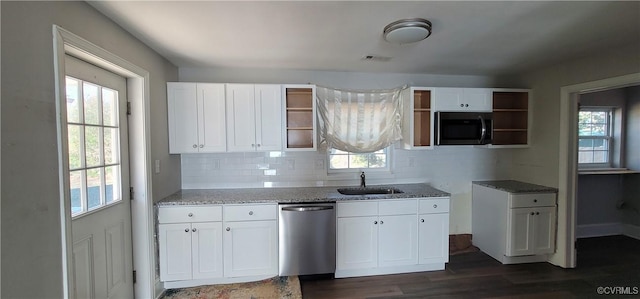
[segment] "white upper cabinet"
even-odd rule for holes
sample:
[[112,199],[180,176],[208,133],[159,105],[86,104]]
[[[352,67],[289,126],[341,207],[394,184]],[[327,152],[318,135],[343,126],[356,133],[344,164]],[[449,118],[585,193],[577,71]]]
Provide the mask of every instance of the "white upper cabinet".
[[189,153],[198,153],[221,152],[226,151],[225,112],[225,91],[224,84],[200,83],[168,82],[167,87],[168,109],[169,141],[170,153],[174,154]]
[[403,131],[403,149],[433,149],[433,118],[433,111],[432,107],[433,89],[426,87],[412,87],[404,90],[402,94],[403,102],[404,116],[402,121]]
[[227,149],[231,152],[264,151],[277,150],[281,150],[282,146],[282,98],[280,85],[227,84],[226,102],[227,120]]
[[491,89],[483,88],[435,88],[433,97],[434,101],[434,111],[458,111],[481,112],[492,112],[492,106]]

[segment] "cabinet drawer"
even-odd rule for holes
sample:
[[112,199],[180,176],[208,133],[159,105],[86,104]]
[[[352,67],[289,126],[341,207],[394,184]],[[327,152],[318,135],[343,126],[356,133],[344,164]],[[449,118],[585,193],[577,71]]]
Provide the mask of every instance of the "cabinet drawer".
[[449,198],[431,198],[429,199],[420,199],[419,204],[419,214],[442,213],[449,213]]
[[240,221],[263,220],[273,220],[277,218],[277,204],[268,204],[252,205],[249,204],[245,205],[224,205],[224,221]]
[[337,202],[337,217],[370,216],[378,216],[378,201],[359,201],[357,202]]
[[178,207],[160,207],[158,213],[158,219],[159,223],[174,223],[195,222],[199,222],[222,221],[222,206],[180,206]]
[[556,206],[556,193],[529,193],[527,194],[511,194],[509,198],[509,208],[533,207],[546,206]]
[[394,215],[413,214],[417,214],[417,199],[405,200],[397,200],[391,199],[389,200],[379,201],[379,215]]

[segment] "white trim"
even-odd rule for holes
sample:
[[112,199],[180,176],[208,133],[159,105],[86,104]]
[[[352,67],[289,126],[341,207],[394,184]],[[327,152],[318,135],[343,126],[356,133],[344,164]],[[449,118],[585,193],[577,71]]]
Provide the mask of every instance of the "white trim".
[[627,75],[561,87],[560,104],[559,173],[558,214],[560,219],[565,221],[558,221],[558,233],[557,252],[551,256],[550,262],[566,268],[576,268],[576,252],[575,248],[576,232],[576,212],[577,162],[577,134],[575,134],[577,125],[577,101],[579,93],[603,90],[633,85],[640,83],[640,72]]
[[127,78],[127,93],[132,106],[132,114],[129,119],[129,131],[137,138],[130,138],[130,151],[131,185],[136,189],[135,198],[131,203],[133,251],[133,266],[137,271],[137,281],[134,285],[135,298],[155,298],[155,260],[153,236],[154,227],[153,223],[152,198],[150,135],[150,101],[149,72],[54,24],[53,26],[54,68],[55,72],[56,106],[58,113],[58,148],[62,149],[59,154],[60,176],[61,218],[63,281],[63,293],[65,298],[73,298],[73,271],[71,251],[72,246],[71,229],[71,209],[69,201],[65,200],[69,195],[67,190],[68,178],[65,174],[67,170],[65,161],[66,143],[62,142],[66,133],[66,126],[62,125],[60,115],[66,115],[65,106],[61,104],[65,98],[64,80],[65,76],[65,54],[72,55],[123,76]]

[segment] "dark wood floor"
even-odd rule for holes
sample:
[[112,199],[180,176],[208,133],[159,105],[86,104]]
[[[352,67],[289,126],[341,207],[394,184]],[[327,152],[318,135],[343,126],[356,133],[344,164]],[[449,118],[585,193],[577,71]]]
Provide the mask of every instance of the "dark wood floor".
[[620,236],[578,239],[578,267],[574,269],[565,269],[546,263],[503,265],[481,252],[468,253],[452,256],[444,271],[440,271],[367,277],[301,281],[303,299],[326,298],[446,298],[590,298],[595,297],[618,298],[640,298],[640,295],[598,296],[597,287],[623,287],[640,288],[640,240]]

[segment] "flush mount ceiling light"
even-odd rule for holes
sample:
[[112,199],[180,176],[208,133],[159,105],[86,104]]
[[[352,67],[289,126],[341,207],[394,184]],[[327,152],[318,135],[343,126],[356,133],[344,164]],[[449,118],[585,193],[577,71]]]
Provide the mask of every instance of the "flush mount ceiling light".
[[383,36],[385,40],[391,43],[404,44],[417,42],[426,39],[431,33],[432,25],[430,21],[420,18],[412,18],[410,19],[403,19],[391,23],[386,26],[383,31]]

